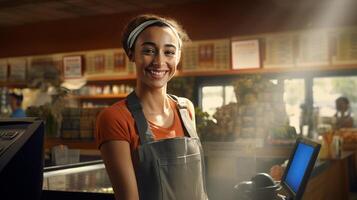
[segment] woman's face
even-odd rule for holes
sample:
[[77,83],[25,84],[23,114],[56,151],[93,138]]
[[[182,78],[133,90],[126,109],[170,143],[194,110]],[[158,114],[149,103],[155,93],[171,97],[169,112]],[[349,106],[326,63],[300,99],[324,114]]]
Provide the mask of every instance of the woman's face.
[[145,29],[139,36],[136,41],[135,46],[135,50],[133,54],[132,61],[134,61],[136,65],[137,75],[137,79],[146,86],[150,88],[157,89],[165,87],[167,83],[175,74],[177,65],[179,61],[180,57],[179,41],[174,32],[168,27],[163,27],[153,26]]

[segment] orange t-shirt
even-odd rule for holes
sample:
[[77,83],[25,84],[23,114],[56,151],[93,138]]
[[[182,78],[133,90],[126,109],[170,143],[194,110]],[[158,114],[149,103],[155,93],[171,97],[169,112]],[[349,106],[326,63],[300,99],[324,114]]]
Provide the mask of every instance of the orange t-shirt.
[[[100,148],[100,145],[108,141],[115,140],[122,140],[127,141],[130,145],[132,155],[137,149],[140,143],[139,135],[136,129],[134,118],[132,116],[126,105],[126,99],[121,101],[120,101],[105,109],[98,115],[96,123],[96,128],[95,135],[98,148]],[[184,137],[184,132],[178,112],[176,103],[170,98],[170,105],[174,112],[174,118],[173,123],[170,127],[166,128],[161,127],[149,122],[149,126],[153,133],[155,141],[156,140],[177,137]]]

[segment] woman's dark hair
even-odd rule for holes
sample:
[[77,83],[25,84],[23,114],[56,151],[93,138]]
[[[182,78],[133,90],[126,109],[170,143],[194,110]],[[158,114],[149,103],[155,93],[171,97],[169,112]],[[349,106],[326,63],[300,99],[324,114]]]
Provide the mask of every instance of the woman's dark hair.
[[149,26],[149,27],[153,26],[157,26],[161,27],[168,26],[164,23],[166,23],[170,24],[173,28],[175,28],[180,38],[179,39],[183,42],[189,41],[189,38],[187,34],[180,24],[178,24],[178,22],[172,19],[168,18],[161,17],[156,15],[148,14],[143,14],[145,15],[140,15],[130,20],[123,30],[122,35],[122,45],[128,57],[131,58],[130,52],[134,52],[134,46],[130,49],[127,44],[127,41],[130,34],[136,27],[145,22],[151,20],[159,20],[163,22],[163,23],[158,22]]

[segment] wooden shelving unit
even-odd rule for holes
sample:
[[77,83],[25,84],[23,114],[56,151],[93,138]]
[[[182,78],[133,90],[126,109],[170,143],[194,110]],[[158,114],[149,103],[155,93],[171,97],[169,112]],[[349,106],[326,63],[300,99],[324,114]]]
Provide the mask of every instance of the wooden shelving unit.
[[[187,77],[192,76],[196,77],[213,76],[229,76],[236,75],[265,74],[296,74],[319,73],[344,72],[357,71],[357,64],[352,64],[350,65],[338,65],[316,66],[312,66],[290,67],[274,67],[266,68],[248,69],[232,70],[234,69],[215,71],[216,70],[200,71],[178,71],[174,77]],[[135,73],[130,75],[112,76],[91,76],[87,77],[87,82],[106,81],[134,81],[136,77]]]
[[303,74],[310,73],[316,73],[323,72],[321,73],[330,72],[352,71],[351,70],[357,71],[357,64],[353,65],[337,65],[319,66],[315,66],[293,67],[276,67],[252,69],[247,69],[233,70],[233,69],[218,71],[201,71],[183,72],[181,71],[176,74],[177,77],[196,76],[217,76],[232,75],[236,75],[263,74],[294,74],[299,73]]

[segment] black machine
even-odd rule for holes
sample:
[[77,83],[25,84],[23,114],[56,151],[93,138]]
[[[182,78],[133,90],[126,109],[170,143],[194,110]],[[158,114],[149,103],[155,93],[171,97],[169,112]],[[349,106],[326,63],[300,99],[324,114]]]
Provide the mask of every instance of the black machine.
[[42,121],[29,118],[25,118],[23,119],[1,119],[0,122],[0,199],[4,200],[13,199],[30,199],[37,200],[41,199],[43,179],[43,164],[44,160],[43,156],[44,154],[43,150],[44,140],[44,126]]
[[[308,139],[304,138],[298,138],[291,154],[286,168],[281,180],[280,184],[273,181],[273,180],[268,174],[262,173],[256,175],[249,181],[242,182],[234,187],[239,200],[285,200],[300,200],[302,197],[308,181],[315,164],[321,145]],[[278,194],[278,191],[282,188],[286,191],[287,195],[286,197]]]

